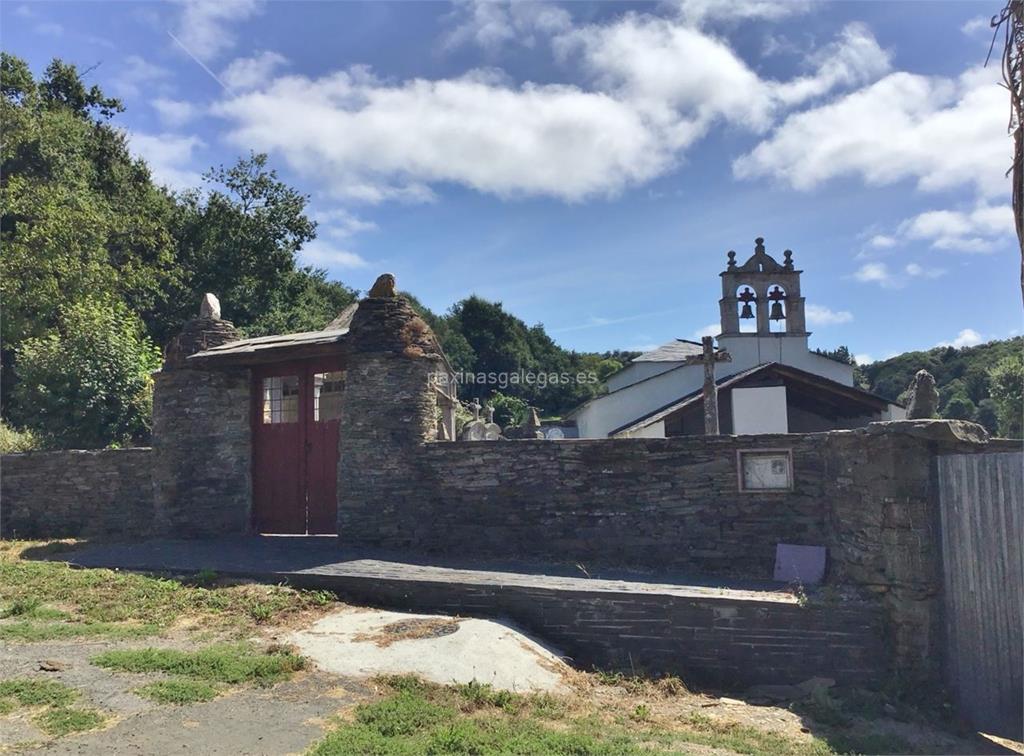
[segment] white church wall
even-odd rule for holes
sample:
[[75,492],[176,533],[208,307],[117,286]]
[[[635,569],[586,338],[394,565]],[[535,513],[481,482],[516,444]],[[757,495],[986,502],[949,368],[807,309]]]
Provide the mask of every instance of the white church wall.
[[665,421],[659,421],[648,426],[643,427],[624,435],[631,438],[665,438]]
[[723,335],[718,338],[719,347],[726,349],[732,357],[732,366],[743,365],[738,370],[743,370],[761,364],[773,362],[790,365],[848,386],[853,386],[853,367],[808,351],[807,336],[797,335],[778,335],[766,336],[744,335]]
[[[581,438],[595,438],[606,437],[610,432],[657,410],[701,388],[703,383],[703,366],[691,365],[657,375],[648,380],[596,398],[578,412],[575,417]],[[720,367],[731,367],[731,363],[721,363]]]
[[735,388],[731,390],[733,429],[734,435],[754,435],[774,433],[788,433],[786,386],[771,386],[767,387]]

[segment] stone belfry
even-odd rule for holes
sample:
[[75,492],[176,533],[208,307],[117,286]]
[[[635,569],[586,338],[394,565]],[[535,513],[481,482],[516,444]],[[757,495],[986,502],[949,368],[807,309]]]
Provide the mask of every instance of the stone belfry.
[[[755,239],[755,252],[742,266],[736,263],[736,253],[729,250],[727,269],[720,274],[722,281],[722,296],[720,303],[722,336],[768,336],[772,335],[807,336],[803,297],[800,291],[800,270],[795,270],[790,249],[784,251],[784,262],[780,264],[765,251],[764,238]],[[740,332],[741,319],[756,319],[756,332]],[[771,332],[771,322],[785,320],[785,331]]]

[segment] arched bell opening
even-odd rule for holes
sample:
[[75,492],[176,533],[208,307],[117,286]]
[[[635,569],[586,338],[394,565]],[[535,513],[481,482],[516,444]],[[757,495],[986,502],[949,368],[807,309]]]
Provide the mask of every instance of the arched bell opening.
[[736,290],[737,310],[739,329],[740,333],[755,333],[757,329],[756,309],[757,297],[753,288],[745,284],[741,284]]
[[786,290],[778,284],[771,284],[767,287],[768,315],[768,330],[772,333],[787,333],[787,320],[788,306]]

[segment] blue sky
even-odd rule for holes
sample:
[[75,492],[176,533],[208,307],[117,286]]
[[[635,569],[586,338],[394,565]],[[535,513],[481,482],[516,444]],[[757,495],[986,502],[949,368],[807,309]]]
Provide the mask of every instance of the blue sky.
[[437,312],[472,292],[499,301],[529,323],[540,322],[565,347],[588,350],[644,348],[676,337],[693,338],[717,323],[720,272],[731,248],[744,260],[760,235],[772,254],[791,248],[802,277],[813,347],[846,344],[864,360],[947,343],[966,345],[1017,334],[1022,324],[1017,255],[1009,206],[1007,108],[997,61],[982,69],[991,35],[987,20],[999,3],[831,2],[754,0],[636,3],[235,2],[4,3],[0,8],[4,47],[40,71],[54,55],[75,63],[128,108],[117,120],[159,180],[176,189],[194,184],[205,169],[253,150],[266,151],[283,178],[310,195],[321,233],[302,258],[363,290],[385,269]]

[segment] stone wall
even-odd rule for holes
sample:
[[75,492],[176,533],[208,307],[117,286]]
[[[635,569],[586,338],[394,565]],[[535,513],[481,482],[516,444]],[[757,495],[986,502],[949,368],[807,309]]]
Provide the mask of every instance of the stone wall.
[[525,631],[553,645],[577,666],[632,674],[681,675],[687,683],[739,690],[754,684],[796,684],[813,677],[831,677],[843,685],[876,686],[887,680],[889,656],[883,642],[885,618],[877,602],[849,601],[827,604],[812,601],[805,605],[722,595],[684,596],[653,590],[649,592],[557,589],[534,586],[431,581],[346,575],[328,576],[307,571],[293,577],[292,584],[330,589],[354,604],[512,621]]
[[[389,457],[365,461],[361,476],[351,476],[339,506],[340,534],[345,542],[416,551],[492,557],[521,557],[598,564],[623,564],[703,574],[733,574],[771,578],[776,543],[823,544],[827,542],[826,466],[820,438],[809,436],[765,436],[741,438],[723,436],[715,438],[580,440],[557,442],[530,440],[484,443],[461,442],[420,445],[411,471],[406,460],[401,472]],[[792,491],[754,494],[737,492],[736,452],[740,449],[793,448],[797,487]]]
[[154,513],[151,470],[153,451],[147,447],[116,450],[38,452],[4,455],[0,464],[0,536],[6,538],[127,537],[147,534],[152,525]]
[[[826,546],[829,555],[828,582],[856,585],[879,598],[888,618],[895,666],[905,674],[931,679],[937,677],[940,643],[940,579],[935,502],[934,463],[937,453],[982,450],[986,446],[977,426],[939,421],[877,423],[864,429],[826,433],[704,438],[422,443],[413,451],[406,445],[397,463],[379,448],[360,446],[361,473],[348,475],[339,502],[339,533],[344,543],[442,555],[549,560],[595,566],[619,564],[692,576],[728,575],[771,580],[777,543]],[[791,450],[794,482],[792,490],[754,493],[738,490],[739,450]]]
[[155,507],[154,533],[168,533],[180,537],[188,537],[246,533],[251,527],[251,419],[250,370],[242,368],[221,370],[165,369],[155,375],[153,422],[153,476]]

